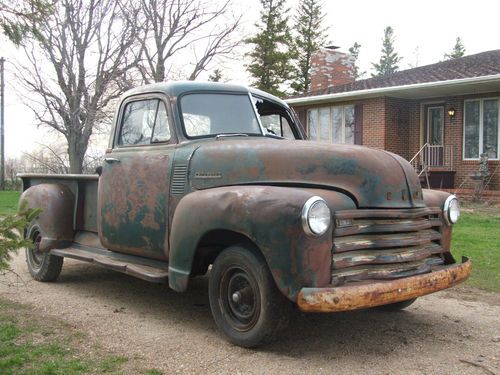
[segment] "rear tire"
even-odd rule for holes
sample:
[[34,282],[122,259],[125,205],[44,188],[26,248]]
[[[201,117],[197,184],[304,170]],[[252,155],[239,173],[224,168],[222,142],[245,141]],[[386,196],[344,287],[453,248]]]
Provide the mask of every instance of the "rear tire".
[[402,310],[408,307],[413,304],[416,300],[418,298],[413,298],[415,299],[410,299],[408,300],[390,304],[379,306],[376,308],[379,310],[386,311],[390,311],[394,312]]
[[53,255],[47,252],[43,252],[39,251],[39,245],[42,237],[38,228],[33,228],[27,232],[31,234],[31,238],[34,244],[32,248],[26,248],[26,262],[32,278],[38,281],[46,282],[55,281],[58,277],[62,268],[64,259],[65,258]]
[[214,262],[209,281],[209,297],[212,314],[216,324],[230,342],[243,347],[254,347],[272,341],[276,336],[288,323],[290,303],[277,288],[266,263],[261,255],[244,247],[238,246],[231,246],[223,251]]

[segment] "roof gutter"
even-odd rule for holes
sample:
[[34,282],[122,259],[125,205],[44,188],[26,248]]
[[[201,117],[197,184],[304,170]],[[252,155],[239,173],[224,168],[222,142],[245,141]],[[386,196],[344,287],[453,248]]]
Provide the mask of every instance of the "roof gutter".
[[441,88],[462,84],[467,85],[473,85],[498,81],[500,82],[500,74],[460,79],[420,83],[405,85],[385,87],[344,92],[339,93],[309,96],[297,98],[293,98],[285,100],[286,104],[299,106],[301,105],[314,104],[329,101],[341,99],[347,100],[353,98],[383,96],[392,92],[407,91],[418,89]]

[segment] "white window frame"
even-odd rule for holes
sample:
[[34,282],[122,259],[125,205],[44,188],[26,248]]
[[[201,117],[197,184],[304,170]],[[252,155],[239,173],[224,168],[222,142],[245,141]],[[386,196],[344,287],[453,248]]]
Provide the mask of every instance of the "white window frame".
[[[311,108],[307,110],[307,139],[320,142],[326,142],[333,143],[333,108],[341,108],[342,117],[341,118],[341,134],[342,142],[339,144],[346,144],[346,128],[345,115],[346,107],[353,107],[354,111],[355,105],[353,104],[344,104],[346,105],[331,106],[319,107]],[[329,109],[329,140],[321,140],[320,137],[321,134],[320,129],[320,111],[320,110]],[[317,115],[318,122],[316,132],[316,139],[310,138],[310,111],[316,111]],[[353,130],[353,144],[355,144],[355,135]],[[354,115],[354,121],[355,119],[355,113]]]
[[[491,100],[497,100],[499,108],[498,118],[497,145],[497,158],[491,158],[488,160],[500,160],[499,156],[500,154],[500,97],[487,97],[483,98],[470,99],[464,100],[463,109],[463,128],[462,151],[462,160],[479,160],[480,156],[483,152],[483,135],[484,101]],[[479,154],[477,158],[465,158],[465,132],[466,110],[466,102],[475,102],[478,101],[479,103]]]

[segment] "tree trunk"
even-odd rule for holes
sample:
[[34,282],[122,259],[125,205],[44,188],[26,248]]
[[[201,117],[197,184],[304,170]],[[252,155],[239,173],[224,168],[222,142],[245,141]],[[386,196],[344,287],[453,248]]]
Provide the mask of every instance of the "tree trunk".
[[86,141],[82,138],[85,138],[84,135],[73,135],[72,137],[68,137],[68,151],[70,167],[69,168],[69,174],[81,174],[83,171],[83,166],[85,154],[87,148],[88,140]]

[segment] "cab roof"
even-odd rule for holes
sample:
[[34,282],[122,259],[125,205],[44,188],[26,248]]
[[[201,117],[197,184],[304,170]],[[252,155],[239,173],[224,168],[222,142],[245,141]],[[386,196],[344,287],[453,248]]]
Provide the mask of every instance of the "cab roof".
[[197,92],[207,92],[242,93],[246,94],[248,93],[255,94],[278,103],[286,107],[289,107],[284,101],[272,95],[260,90],[242,85],[212,82],[190,81],[174,81],[172,82],[154,83],[141,86],[132,89],[125,92],[122,98],[128,97],[134,95],[144,94],[158,92],[162,93],[172,98],[175,98],[186,93]]

